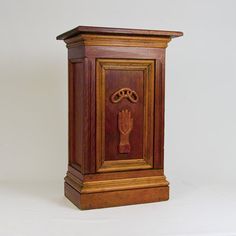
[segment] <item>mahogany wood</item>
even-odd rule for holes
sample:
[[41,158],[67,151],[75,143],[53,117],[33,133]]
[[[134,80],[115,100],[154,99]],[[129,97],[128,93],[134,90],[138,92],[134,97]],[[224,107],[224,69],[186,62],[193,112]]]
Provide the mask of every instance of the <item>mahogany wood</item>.
[[114,28],[104,27],[84,26],[79,26],[58,36],[57,37],[58,40],[64,40],[78,35],[79,34],[85,33],[102,34],[107,35],[105,34],[118,35],[127,35],[136,36],[140,35],[149,36],[155,36],[160,37],[160,36],[173,38],[174,37],[179,37],[183,35],[183,33],[178,31],[173,31],[153,30],[134,29],[120,28]]
[[164,158],[164,102],[165,80],[164,76],[165,66],[165,49],[172,38],[182,36],[183,32],[171,31],[147,30],[80,26],[59,36],[56,39],[64,40],[68,48],[69,82],[69,161],[68,170],[65,180],[65,196],[81,209],[88,209],[169,200],[169,184],[165,177],[163,168]]

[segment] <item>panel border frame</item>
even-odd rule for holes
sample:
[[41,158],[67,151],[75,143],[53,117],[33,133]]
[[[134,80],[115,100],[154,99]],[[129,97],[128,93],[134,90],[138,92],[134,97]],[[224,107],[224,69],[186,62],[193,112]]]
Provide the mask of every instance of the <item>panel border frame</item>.
[[[140,60],[130,59],[109,59],[97,58],[96,61],[96,172],[104,172],[121,171],[143,169],[149,169],[153,168],[154,154],[154,142],[153,138],[154,118],[154,89],[155,67],[155,60],[149,59]],[[143,156],[139,158],[135,159],[125,160],[118,160],[106,161],[105,158],[105,89],[105,74],[106,70],[142,70],[144,74],[144,121],[143,150]]]

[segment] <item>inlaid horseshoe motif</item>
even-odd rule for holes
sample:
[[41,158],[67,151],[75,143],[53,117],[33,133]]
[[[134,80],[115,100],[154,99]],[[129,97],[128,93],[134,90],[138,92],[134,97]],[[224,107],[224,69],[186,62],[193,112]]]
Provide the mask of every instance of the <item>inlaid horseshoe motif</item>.
[[132,90],[129,88],[123,88],[117,91],[111,96],[111,100],[113,103],[117,103],[121,101],[123,98],[127,98],[129,101],[133,103],[137,103],[138,101],[138,97],[137,93],[133,90]]

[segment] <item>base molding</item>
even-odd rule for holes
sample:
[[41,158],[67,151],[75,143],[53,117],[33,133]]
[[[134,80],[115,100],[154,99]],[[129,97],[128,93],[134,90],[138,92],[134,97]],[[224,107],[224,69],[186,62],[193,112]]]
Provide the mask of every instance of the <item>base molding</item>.
[[95,181],[87,182],[83,182],[73,175],[68,172],[65,178],[65,196],[74,204],[82,210],[89,209],[110,207],[143,203],[163,201],[169,199],[169,191],[168,182],[165,176],[155,176],[145,177],[131,178],[111,180]]

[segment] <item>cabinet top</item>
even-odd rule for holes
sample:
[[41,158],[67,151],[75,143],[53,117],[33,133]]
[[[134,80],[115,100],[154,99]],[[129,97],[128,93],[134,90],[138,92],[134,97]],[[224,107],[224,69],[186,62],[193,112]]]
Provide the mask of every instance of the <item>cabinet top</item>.
[[86,26],[79,26],[75,28],[60,35],[55,39],[60,40],[65,40],[78,35],[86,33],[87,34],[115,35],[140,36],[162,37],[166,37],[170,38],[179,37],[183,35],[183,32],[175,31],[154,30],[137,29],[117,28],[102,27]]

